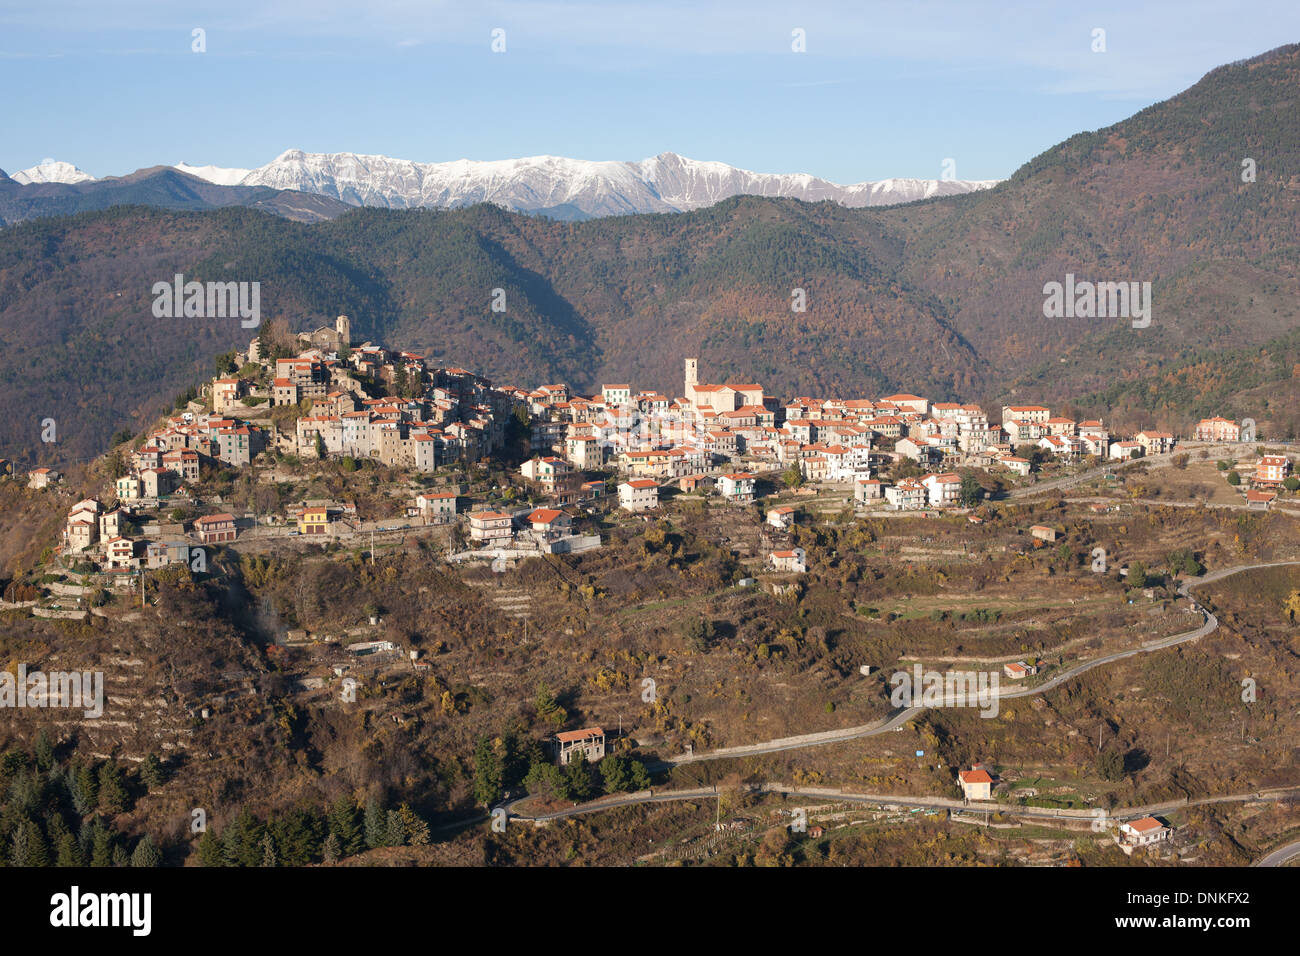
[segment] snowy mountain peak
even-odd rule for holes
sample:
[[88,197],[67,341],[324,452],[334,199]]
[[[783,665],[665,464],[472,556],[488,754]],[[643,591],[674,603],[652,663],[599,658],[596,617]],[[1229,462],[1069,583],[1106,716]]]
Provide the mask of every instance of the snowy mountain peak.
[[213,165],[194,166],[182,161],[173,166],[177,170],[215,184],[222,185],[238,185],[252,171],[249,169],[221,167]]
[[[842,185],[812,175],[759,173],[715,161],[694,160],[669,151],[638,161],[594,161],[547,155],[498,160],[460,159],[436,163],[426,163],[353,152],[315,153],[289,148],[263,167],[250,169],[176,163],[174,169],[220,186],[259,186],[324,195],[351,205],[390,208],[454,208],[487,201],[518,212],[542,212],[566,218],[583,218],[625,214],[678,212],[702,208],[737,195],[790,197],[812,202],[832,200],[848,207],[881,206],[990,188],[998,181],[923,180],[899,178]],[[68,163],[48,160],[11,176],[18,183],[86,183],[94,178]]]
[[73,184],[82,182],[93,181],[93,177],[69,163],[44,158],[40,164],[13,174],[11,178],[20,184],[55,183]]
[[575,217],[690,210],[707,206],[735,195],[790,197],[811,201],[831,200],[853,207],[886,205],[992,187],[997,181],[894,179],[843,186],[808,174],[769,174],[752,172],[720,162],[693,160],[668,151],[638,162],[584,160],[548,155],[485,161],[462,159],[438,163],[423,163],[377,155],[349,153],[313,153],[291,148],[266,165],[249,173],[240,183],[324,194],[354,205],[393,208],[448,208],[489,201],[516,211],[558,211]]

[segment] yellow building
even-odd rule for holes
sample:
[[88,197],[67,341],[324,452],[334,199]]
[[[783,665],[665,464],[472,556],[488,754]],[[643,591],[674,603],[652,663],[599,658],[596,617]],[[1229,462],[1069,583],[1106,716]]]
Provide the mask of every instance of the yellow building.
[[305,509],[301,514],[298,520],[298,531],[304,535],[324,535],[329,533],[329,524],[328,509],[323,507]]

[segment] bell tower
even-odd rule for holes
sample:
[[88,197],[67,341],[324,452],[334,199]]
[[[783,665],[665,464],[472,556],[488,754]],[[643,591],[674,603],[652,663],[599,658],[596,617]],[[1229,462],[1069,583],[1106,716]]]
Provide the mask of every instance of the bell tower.
[[345,348],[350,347],[351,340],[350,331],[350,321],[348,315],[337,316],[336,323],[336,331],[338,335],[340,348]]
[[695,388],[698,383],[698,362],[696,358],[685,358],[685,397],[693,402],[695,397]]

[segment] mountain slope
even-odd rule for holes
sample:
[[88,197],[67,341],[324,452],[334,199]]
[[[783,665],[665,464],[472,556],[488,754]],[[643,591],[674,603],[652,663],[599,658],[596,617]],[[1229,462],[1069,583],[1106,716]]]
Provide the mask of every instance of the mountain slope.
[[336,200],[323,196],[290,193],[264,187],[242,186],[219,186],[169,167],[153,167],[129,175],[75,183],[42,183],[22,184],[13,179],[0,179],[0,222],[11,224],[39,217],[68,215],[120,205],[138,204],[177,210],[205,210],[234,205],[255,207],[301,221],[316,221],[336,215],[348,207]]
[[[678,394],[683,356],[698,353],[706,377],[757,379],[780,395],[913,391],[941,399],[1065,402],[1070,414],[1105,415],[1118,427],[1182,428],[1207,412],[1255,416],[1263,428],[1298,430],[1300,274],[1300,46],[1211,72],[1190,90],[1107,129],[1079,135],[1040,155],[995,189],[891,207],[852,209],[836,203],[738,196],[680,215],[629,215],[571,223],[513,214],[491,204],[436,211],[357,209],[311,227],[235,207],[197,214],[122,208],[23,225],[0,233],[0,411],[10,422],[0,453],[56,456],[96,451],[115,426],[144,418],[210,367],[210,357],[250,338],[234,321],[152,319],[149,288],[179,271],[192,278],[261,281],[263,314],[306,327],[347,312],[357,333],[522,385],[565,379],[586,390],[615,379]],[[1043,286],[1069,274],[1091,281],[1150,281],[1153,295],[1152,325],[1136,330],[1128,319],[1046,319]],[[59,416],[63,447],[37,444],[39,415]],[[6,190],[87,188],[0,183],[0,217]],[[1242,182],[1242,158],[1256,159],[1256,181]],[[493,289],[505,290],[507,312],[490,310]],[[807,311],[791,311],[794,289],[806,291]]]

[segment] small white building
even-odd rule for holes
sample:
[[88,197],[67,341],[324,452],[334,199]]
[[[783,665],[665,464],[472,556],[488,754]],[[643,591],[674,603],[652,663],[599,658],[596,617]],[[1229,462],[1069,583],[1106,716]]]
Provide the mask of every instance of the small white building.
[[626,481],[618,485],[619,504],[622,509],[635,512],[650,510],[658,507],[658,497],[659,485],[652,479],[643,478]]
[[782,506],[768,510],[767,515],[767,524],[773,527],[784,530],[789,528],[794,524],[795,518],[795,509],[790,506]]
[[491,545],[507,544],[513,538],[512,519],[509,514],[493,511],[472,512],[468,515],[471,540]]
[[854,492],[855,501],[860,504],[879,499],[883,497],[883,483],[877,479],[860,478],[855,481]]
[[769,554],[768,562],[773,571],[792,573],[806,573],[806,553],[804,549],[798,547],[788,550],[774,551]]
[[744,503],[754,501],[755,476],[749,473],[741,472],[721,476],[718,483],[721,494],[729,502]]
[[1117,839],[1121,848],[1127,855],[1135,849],[1168,840],[1172,830],[1152,816],[1120,824]]
[[959,502],[961,489],[961,477],[954,473],[943,473],[941,474],[928,474],[920,479],[927,491],[929,505],[933,507],[947,507],[955,505]]

